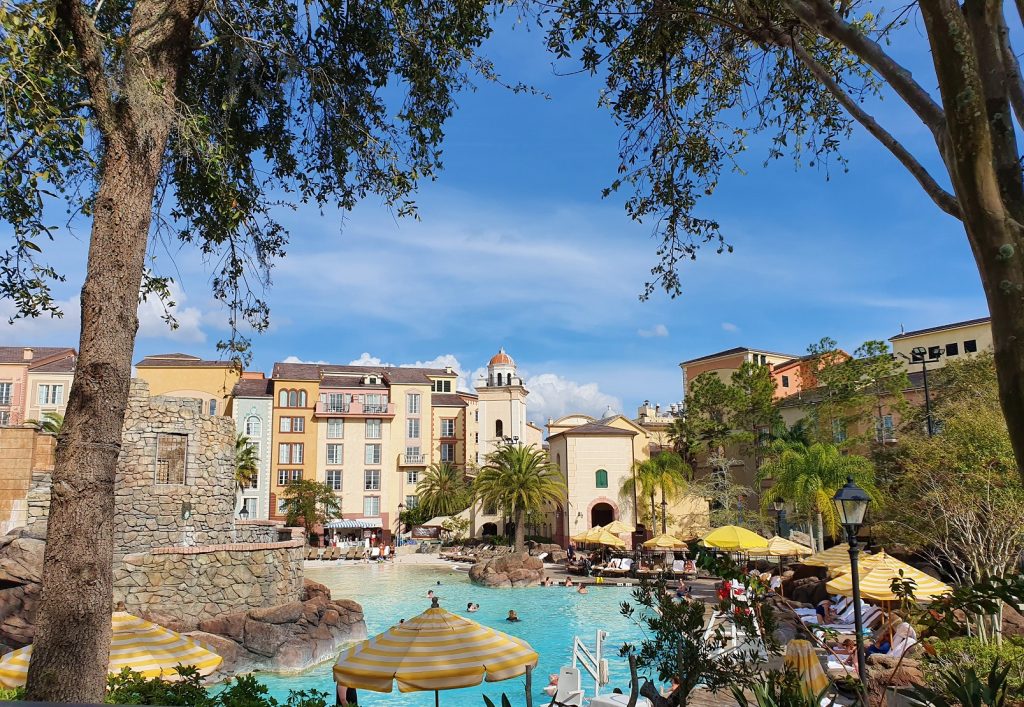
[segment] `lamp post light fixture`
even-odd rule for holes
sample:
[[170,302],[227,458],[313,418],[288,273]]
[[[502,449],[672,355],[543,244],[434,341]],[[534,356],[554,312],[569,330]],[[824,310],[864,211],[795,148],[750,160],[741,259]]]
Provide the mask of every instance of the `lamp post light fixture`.
[[785,539],[788,535],[788,529],[786,526],[785,501],[781,498],[776,498],[773,502],[773,506],[777,514],[777,534]]
[[401,516],[405,508],[405,504],[400,501],[397,507],[398,511],[397,522],[397,541],[396,545],[400,545],[402,537],[402,521]]
[[863,523],[867,508],[870,502],[870,496],[854,482],[851,475],[844,486],[836,492],[833,499],[841,524],[846,532],[850,555],[856,637],[857,663],[859,674],[862,684],[866,685],[866,670],[864,649],[863,622],[861,608],[858,559],[860,549],[857,539],[857,533]]
[[928,362],[937,363],[942,354],[942,349],[938,347],[933,347],[931,351],[922,346],[919,346],[912,349],[910,358],[901,352],[900,356],[905,359],[908,363],[920,363],[922,368],[924,395],[925,400],[926,422],[926,429],[929,437],[934,436],[934,428],[931,413],[927,366]]
[[502,438],[504,443],[507,445],[518,445],[520,440],[519,435],[515,435],[511,436],[505,436]]
[[243,500],[243,505],[239,511],[238,515],[240,520],[248,520],[250,513],[247,506]]

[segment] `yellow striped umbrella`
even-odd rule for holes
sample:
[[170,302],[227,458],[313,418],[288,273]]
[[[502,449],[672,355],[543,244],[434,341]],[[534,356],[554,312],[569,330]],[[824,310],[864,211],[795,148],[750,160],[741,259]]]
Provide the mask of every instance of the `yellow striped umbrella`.
[[765,547],[767,540],[761,536],[743,527],[729,525],[716,528],[703,537],[703,541],[706,546],[726,550],[734,550],[745,551]]
[[585,530],[575,535],[571,536],[571,540],[578,543],[586,543],[587,537],[589,530]]
[[810,642],[804,639],[793,639],[787,646],[784,658],[785,666],[792,669],[798,674],[802,690],[807,697],[815,701],[829,683],[821,664],[820,660]]
[[619,535],[628,533],[632,533],[636,530],[634,527],[626,524],[619,520],[616,520],[604,527],[605,530],[615,535]]
[[[921,601],[933,599],[953,591],[951,587],[923,572],[880,551],[872,565],[859,575],[861,596],[877,601],[896,601],[900,599],[891,589],[892,581],[897,578],[915,581],[914,594],[916,600]],[[852,574],[844,573],[827,583],[826,587],[829,592],[846,595],[852,595]]]
[[774,557],[795,557],[814,554],[811,549],[803,545],[794,542],[780,536],[775,536],[767,541],[767,554]]
[[597,533],[588,534],[588,542],[589,542],[612,547],[625,547],[625,542],[620,538],[605,529],[602,529]]
[[522,675],[537,665],[538,655],[526,642],[442,609],[435,597],[431,608],[414,618],[394,626],[383,633],[354,645],[339,656],[333,670],[335,681],[340,685],[379,692],[391,692],[395,680],[401,692],[434,690],[437,702],[437,691],[473,686],[485,679],[489,682],[499,681]]
[[671,549],[687,546],[683,541],[668,534],[660,534],[643,543],[643,547],[658,549]]
[[[844,544],[839,544],[827,550],[819,552],[801,561],[802,564],[814,566],[833,568],[850,564],[849,550],[849,546]],[[862,563],[871,554],[865,551],[861,551],[860,555]]]
[[[224,661],[221,656],[203,647],[188,637],[125,612],[115,612],[112,617],[112,630],[110,658],[108,669],[109,674],[117,674],[125,667],[142,674],[146,678],[159,677],[166,680],[177,680],[176,665],[194,666],[201,675],[209,675]],[[0,685],[8,689],[22,686],[26,683],[32,647],[28,645],[5,655],[0,660]]]

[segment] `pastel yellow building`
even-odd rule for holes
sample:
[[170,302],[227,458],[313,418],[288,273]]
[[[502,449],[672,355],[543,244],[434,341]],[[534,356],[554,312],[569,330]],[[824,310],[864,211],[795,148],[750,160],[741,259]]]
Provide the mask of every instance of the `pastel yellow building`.
[[202,399],[203,409],[210,415],[227,415],[231,413],[232,392],[243,372],[234,362],[206,360],[185,353],[167,353],[147,356],[136,364],[137,376],[148,382],[151,396],[169,396]]
[[922,359],[926,362],[929,369],[939,368],[949,361],[971,356],[983,351],[992,350],[993,344],[990,316],[975,319],[948,324],[897,334],[889,339],[893,349],[894,356],[905,364],[910,371],[919,370]]

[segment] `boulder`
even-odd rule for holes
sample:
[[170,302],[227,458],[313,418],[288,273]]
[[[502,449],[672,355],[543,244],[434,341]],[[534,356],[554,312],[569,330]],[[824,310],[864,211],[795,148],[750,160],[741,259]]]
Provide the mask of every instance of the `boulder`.
[[1004,604],[1003,609],[1003,615],[1002,632],[1004,636],[1024,636],[1024,615],[1015,608],[1008,604]]
[[272,657],[290,636],[290,632],[284,627],[251,619],[247,619],[245,623],[243,642],[244,647],[251,652],[267,657]]
[[287,641],[279,647],[275,655],[275,664],[281,669],[289,671],[302,670],[314,664],[316,656],[315,640],[306,640],[300,636]]
[[246,612],[237,612],[219,616],[200,622],[198,626],[200,631],[224,636],[235,641],[243,641],[244,627],[247,616]]
[[27,584],[7,588],[0,591],[0,642],[20,647],[32,642],[34,635],[34,616],[41,588],[40,584]]
[[250,610],[248,613],[248,618],[270,624],[288,624],[297,622],[303,615],[304,606],[303,602],[298,601],[294,601],[283,604],[269,607]]
[[5,582],[18,584],[40,583],[45,545],[45,541],[26,537],[21,537],[15,539],[5,546],[0,561],[0,582]]
[[544,576],[544,567],[542,561],[525,553],[518,553],[485,560],[472,565],[469,575],[472,582],[485,587],[525,587],[538,585]]
[[303,592],[306,600],[314,599],[318,597],[322,597],[329,600],[331,597],[331,593],[329,588],[322,584],[311,580],[307,578],[304,578],[304,583]]
[[224,660],[220,670],[233,670],[242,654],[247,652],[237,643],[226,637],[202,631],[192,631],[184,634],[199,643],[204,647],[220,655]]

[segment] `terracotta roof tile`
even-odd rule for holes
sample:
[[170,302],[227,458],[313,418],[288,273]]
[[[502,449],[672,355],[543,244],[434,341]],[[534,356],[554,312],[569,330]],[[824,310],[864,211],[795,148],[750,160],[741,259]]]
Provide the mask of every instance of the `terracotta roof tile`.
[[990,322],[989,316],[979,318],[912,331],[902,333],[889,338],[890,342],[891,341],[924,334],[965,327]]
[[[21,346],[5,346],[0,348],[0,363],[30,363],[34,362],[38,363],[41,361],[58,355],[67,353],[74,354],[75,350],[69,347],[43,347]],[[33,355],[31,359],[25,360],[23,351],[27,348],[32,349]]]
[[136,363],[136,367],[208,367],[217,367],[230,368],[235,367],[235,363],[231,361],[223,361],[203,360],[193,357],[186,358],[170,357],[146,357]]
[[564,436],[634,436],[638,434],[637,431],[625,430],[596,422],[577,426],[551,436],[551,437]]
[[437,407],[467,407],[468,404],[464,398],[457,394],[451,393],[433,393],[431,396],[431,405]]
[[241,379],[235,386],[232,392],[233,397],[244,397],[248,398],[259,397],[272,397],[272,381],[269,379]]

